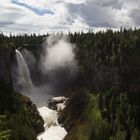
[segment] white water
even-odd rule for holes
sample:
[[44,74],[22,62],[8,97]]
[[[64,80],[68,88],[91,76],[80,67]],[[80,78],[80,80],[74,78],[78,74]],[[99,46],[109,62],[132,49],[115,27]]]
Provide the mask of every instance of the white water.
[[18,76],[16,78],[17,84],[19,91],[21,91],[25,93],[31,93],[32,89],[33,91],[33,87],[34,87],[31,79],[29,70],[24,58],[21,53],[17,50],[16,51],[16,55],[18,67],[18,71],[16,72],[18,72]]
[[58,124],[57,120],[58,116],[56,111],[52,110],[47,107],[42,107],[38,109],[45,123],[44,125],[45,129],[45,132],[42,133],[37,136],[38,140],[63,140],[67,133],[65,129]]
[[[18,71],[17,69],[18,76],[13,77],[16,78],[16,88],[19,88],[16,90],[18,90],[24,95],[28,96],[32,101],[36,103],[39,101],[41,101],[45,103],[45,100],[47,101],[47,99],[46,99],[42,100],[40,96],[42,96],[43,99],[44,97],[40,92],[39,93],[40,89],[36,88],[33,83],[30,76],[30,72],[25,60],[21,53],[17,50],[16,51],[16,55],[18,67]],[[41,106],[43,107],[38,108],[38,110],[44,121],[45,132],[42,133],[37,136],[37,139],[40,140],[63,140],[67,133],[65,129],[59,125],[58,121],[57,123],[58,114],[57,116],[57,111],[52,110],[45,106]],[[63,103],[61,104],[57,104],[58,111],[64,108],[65,107]]]

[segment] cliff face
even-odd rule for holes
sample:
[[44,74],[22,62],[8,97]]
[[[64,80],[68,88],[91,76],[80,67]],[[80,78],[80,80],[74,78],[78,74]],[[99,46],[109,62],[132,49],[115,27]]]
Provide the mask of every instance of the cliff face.
[[85,89],[79,89],[81,90],[76,90],[71,93],[72,94],[70,98],[66,103],[66,106],[62,112],[60,112],[60,117],[59,115],[58,121],[59,123],[64,125],[65,129],[68,131],[74,126],[76,122],[79,118],[83,112],[89,101],[90,100],[85,91]]
[[7,110],[11,111],[16,109],[16,105],[14,105],[15,99],[13,95],[12,81],[11,76],[11,64],[12,56],[14,56],[14,50],[13,48],[9,48],[5,46],[0,46],[0,113],[4,113],[6,109]]
[[38,134],[44,131],[44,126],[43,128],[44,122],[41,116],[40,116],[38,111],[36,105],[32,103],[32,102],[28,97],[19,95],[21,96],[21,101],[23,105],[24,109],[27,113],[30,119],[32,125],[35,130],[36,134]]
[[138,47],[124,52],[122,55],[122,63],[119,70],[120,70],[121,82],[122,85],[127,92],[132,93],[136,93],[140,92],[140,48],[138,45]]
[[[11,74],[11,65],[14,60],[15,62],[15,50],[14,48],[10,46],[8,47],[4,46],[0,46],[0,92],[0,115],[2,115],[6,116],[6,124],[4,124],[9,126],[7,126],[1,127],[4,129],[0,129],[0,132],[4,132],[7,131],[6,128],[9,130],[11,130],[8,138],[6,139],[11,140],[29,140],[33,139],[32,140],[36,139],[36,135],[41,132],[45,130],[44,129],[43,125],[44,123],[37,109],[37,108],[28,98],[21,95],[13,90]],[[1,134],[0,137],[1,139]]]
[[129,48],[124,50],[119,54],[118,58],[120,62],[114,63],[115,64],[99,62],[96,57],[97,56],[97,52],[89,52],[89,50],[83,50],[81,49],[79,53],[79,60],[82,67],[80,71],[79,79],[81,83],[84,83],[82,85],[86,86],[92,90],[99,92],[105,91],[106,90],[110,88],[114,85],[118,85],[122,88],[129,93],[133,92],[134,93],[140,92],[140,60],[140,48],[138,47],[134,47],[136,48]]
[[11,64],[12,56],[14,56],[14,48],[4,48],[0,50],[1,51],[0,56],[0,85],[5,85],[3,84],[11,86],[12,83],[11,78],[11,74],[10,70],[11,68]]

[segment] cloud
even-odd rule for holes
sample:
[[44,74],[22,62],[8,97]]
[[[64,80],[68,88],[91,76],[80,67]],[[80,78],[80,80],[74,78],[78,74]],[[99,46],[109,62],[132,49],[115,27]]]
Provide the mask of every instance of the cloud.
[[140,25],[140,13],[139,15],[140,11],[139,9],[136,9],[134,10],[130,13],[130,15],[133,19],[134,23],[138,26]]
[[33,11],[35,13],[39,15],[43,15],[42,16],[45,14],[49,14],[53,15],[54,13],[51,11],[44,8],[45,9],[40,9],[36,8],[33,6],[26,4],[22,2],[19,2],[15,0],[12,0],[12,3],[17,5],[22,6],[28,9]]
[[[135,27],[135,24],[133,24],[129,16],[127,9],[123,8],[123,3],[122,1],[110,0],[106,1],[90,0],[85,1],[87,2],[78,5],[72,4],[67,4],[67,6],[70,12],[73,17],[80,16],[83,20],[89,27],[100,28],[100,27],[107,28],[118,28],[121,26],[122,26],[126,27],[130,25],[134,25]],[[123,15],[123,19],[122,17]]]
[[140,27],[140,16],[139,15],[140,11],[139,6],[140,8],[140,1],[134,0],[133,1],[129,0],[128,1],[124,0],[123,0],[124,2],[124,9],[127,10],[129,18],[131,18],[133,22],[133,23],[136,27]]
[[26,33],[24,32],[30,33],[34,32],[38,33],[55,32],[61,31],[68,32],[69,30],[76,31],[81,31],[79,30],[87,31],[91,29],[95,30],[107,28],[113,28],[117,29],[121,26],[129,28],[134,26],[139,27],[140,25],[140,19],[139,12],[140,2],[136,0],[98,0],[42,0],[5,0],[0,2],[0,8],[1,9],[0,16],[0,30],[6,33],[12,32],[13,33]]

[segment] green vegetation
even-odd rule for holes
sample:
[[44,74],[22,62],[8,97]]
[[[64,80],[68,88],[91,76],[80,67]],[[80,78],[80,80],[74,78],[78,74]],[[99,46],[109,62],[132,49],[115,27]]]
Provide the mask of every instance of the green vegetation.
[[124,140],[128,139],[133,140],[131,139],[136,139],[136,140],[140,138],[140,136],[138,133],[139,125],[137,122],[136,118],[138,117],[137,114],[136,110],[137,106],[136,107],[135,103],[131,102],[131,100],[128,94],[123,92],[117,87],[116,86],[112,88],[104,94],[100,94],[99,97],[100,99],[98,103],[98,106],[102,115],[102,118],[108,122],[109,126],[108,128],[110,133],[109,134],[109,139],[112,140]]
[[115,64],[120,64],[121,62],[121,57],[122,53],[127,51],[128,52],[133,49],[139,47],[140,41],[140,30],[135,29],[134,31],[130,29],[129,30],[123,29],[119,30],[121,31],[117,31],[113,32],[112,30],[108,30],[105,32],[99,32],[95,34],[90,32],[86,34],[82,33],[80,34],[74,33],[76,34],[70,34],[70,37],[72,42],[76,43],[77,46],[80,47],[81,51],[85,51],[82,53],[87,53],[85,54],[92,57],[93,55],[98,63],[114,65]]
[[129,98],[128,94],[121,92],[121,90],[116,86],[114,86],[114,87],[104,93],[96,94],[97,95],[87,92],[86,91],[86,95],[90,97],[90,101],[89,102],[82,113],[77,120],[75,120],[74,126],[71,128],[68,134],[65,139],[66,140],[139,140],[140,138],[139,129],[139,125],[136,118],[138,117],[137,114],[136,110],[138,106],[131,102],[130,98]]
[[10,87],[9,90],[7,85],[6,89],[4,88],[2,89],[1,87],[0,97],[1,95],[0,102],[0,114],[4,114],[2,115],[0,115],[0,140],[35,140],[36,138],[36,134],[34,129],[32,125],[30,116],[28,116],[28,114],[24,109],[23,103],[21,102],[20,101],[22,96],[17,93],[15,93]]
[[7,120],[6,116],[2,115],[0,115],[0,140],[10,140],[12,136],[11,137],[12,133],[10,129],[9,131],[7,124]]
[[78,120],[77,120],[75,124],[68,134],[65,139],[68,140],[94,140],[92,139],[99,140],[107,140],[109,132],[108,126],[109,126],[107,121],[103,120],[100,110],[99,111],[97,100],[98,102],[98,95],[94,95],[87,93],[87,96],[91,97],[89,102],[85,108],[83,112],[80,116]]
[[[68,107],[62,114],[62,118],[65,117],[64,126],[67,126],[67,123],[72,123],[72,128],[70,129],[68,134],[65,139],[68,140],[140,140],[140,69],[140,29],[128,30],[124,29],[120,29],[120,31],[116,31],[108,30],[105,32],[91,33],[93,32],[83,33],[69,33],[69,42],[76,44],[76,57],[79,62],[79,74],[74,88],[82,89],[85,94],[75,93],[73,94]],[[31,140],[35,139],[35,132],[32,126],[30,115],[25,110],[21,101],[21,97],[12,90],[11,82],[7,83],[9,75],[8,74],[9,67],[5,67],[5,62],[6,64],[11,60],[6,58],[12,55],[9,50],[12,48],[21,47],[25,47],[29,49],[39,48],[43,42],[44,38],[49,35],[34,35],[36,34],[29,35],[25,34],[16,36],[14,35],[6,36],[0,33],[0,64],[4,65],[6,73],[4,78],[1,74],[0,77],[0,140],[3,138],[7,140]],[[78,109],[77,112],[72,109]],[[1,83],[1,79],[5,81]],[[83,90],[84,86],[87,90]]]

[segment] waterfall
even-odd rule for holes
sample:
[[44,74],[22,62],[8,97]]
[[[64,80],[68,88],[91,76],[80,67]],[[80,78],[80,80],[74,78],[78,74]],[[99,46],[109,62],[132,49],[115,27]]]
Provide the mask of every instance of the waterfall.
[[31,94],[34,90],[34,86],[31,79],[30,74],[30,72],[25,60],[21,53],[17,50],[16,51],[17,67],[17,74],[15,77],[14,75],[15,81],[14,80],[15,84],[13,84],[17,87],[15,87],[16,89],[17,90],[23,94]]
[[15,91],[16,91],[30,98],[37,106],[38,107],[40,107],[46,105],[47,101],[51,96],[50,88],[49,88],[47,84],[43,85],[39,86],[41,87],[36,87],[33,83],[30,75],[30,71],[26,62],[26,61],[21,53],[17,50],[16,51],[16,57],[17,63],[12,66],[13,67],[12,70],[12,78],[13,84]]

